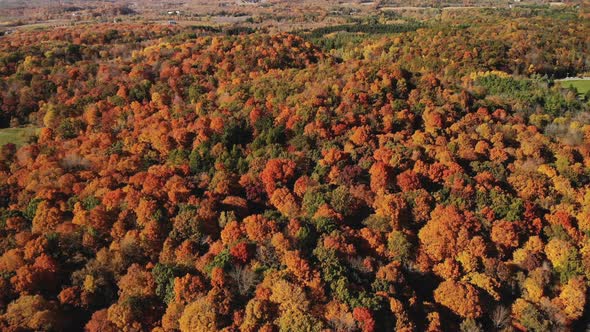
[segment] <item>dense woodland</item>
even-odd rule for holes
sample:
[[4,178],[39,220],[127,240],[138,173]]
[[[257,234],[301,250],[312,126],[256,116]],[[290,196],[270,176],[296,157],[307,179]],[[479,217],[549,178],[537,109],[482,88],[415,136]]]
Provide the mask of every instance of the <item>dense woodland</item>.
[[17,33],[0,38],[1,126],[33,125],[42,129],[27,146],[3,145],[0,155],[0,331],[364,331],[544,331],[583,330],[590,322],[590,309],[586,302],[590,268],[590,97],[556,85],[554,79],[590,72],[590,21],[571,14],[539,15],[482,11],[477,16],[450,18],[444,22],[411,23],[395,31],[326,30],[293,34],[227,33],[198,28],[156,25],[106,24]]

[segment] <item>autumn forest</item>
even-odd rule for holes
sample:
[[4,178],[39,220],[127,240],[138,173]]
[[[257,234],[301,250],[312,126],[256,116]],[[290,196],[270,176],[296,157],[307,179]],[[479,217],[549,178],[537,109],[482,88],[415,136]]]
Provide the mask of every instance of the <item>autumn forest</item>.
[[10,141],[0,147],[0,331],[86,331],[90,332],[295,331],[584,331],[590,324],[589,284],[590,280],[590,93],[563,84],[562,78],[590,76],[590,18],[579,8],[524,7],[520,9],[483,9],[445,14],[441,19],[376,17],[346,25],[273,33],[258,29],[125,22],[89,24],[17,31],[0,37],[0,127],[29,133],[20,141]]

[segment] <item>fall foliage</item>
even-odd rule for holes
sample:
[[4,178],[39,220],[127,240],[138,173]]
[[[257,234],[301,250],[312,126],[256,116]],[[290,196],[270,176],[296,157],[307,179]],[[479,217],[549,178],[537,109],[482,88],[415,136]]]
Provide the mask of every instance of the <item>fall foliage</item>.
[[0,41],[0,124],[4,127],[28,124],[42,129],[24,145],[5,144],[0,151],[0,330],[5,331],[397,331],[539,331],[584,330],[588,322],[588,282],[590,267],[590,97],[561,85],[555,78],[589,73],[590,24],[571,7],[561,12],[531,8],[476,10],[471,18],[440,9],[442,22],[409,20],[394,31],[376,23],[367,31],[321,29],[283,33],[265,31],[229,33],[197,26],[127,23],[84,24],[6,34]]

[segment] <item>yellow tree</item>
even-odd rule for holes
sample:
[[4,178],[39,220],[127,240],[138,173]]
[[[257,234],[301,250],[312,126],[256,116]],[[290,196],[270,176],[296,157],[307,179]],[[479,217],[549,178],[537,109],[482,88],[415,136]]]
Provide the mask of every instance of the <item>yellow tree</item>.
[[209,301],[206,297],[202,297],[187,305],[179,321],[180,329],[181,332],[202,332],[217,331],[217,315],[213,305]]
[[458,282],[451,280],[447,280],[442,282],[434,292],[434,297],[435,301],[448,308],[458,315],[464,318],[477,318],[481,316],[483,311],[480,302],[479,292],[476,288],[469,284]]
[[567,284],[563,287],[559,296],[559,301],[563,308],[563,310],[569,319],[573,320],[577,320],[582,316],[586,302],[586,294],[587,286],[585,280],[581,277],[577,277],[569,280]]

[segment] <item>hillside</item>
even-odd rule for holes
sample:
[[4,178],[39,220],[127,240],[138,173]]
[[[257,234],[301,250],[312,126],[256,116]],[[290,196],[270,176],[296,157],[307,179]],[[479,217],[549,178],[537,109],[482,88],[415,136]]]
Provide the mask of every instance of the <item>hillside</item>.
[[80,25],[36,31],[18,31],[0,39],[1,127],[42,128],[28,145],[3,144],[0,155],[0,331],[525,331],[582,330],[590,323],[586,301],[590,264],[590,97],[555,83],[554,79],[589,73],[590,23],[572,10],[520,9],[476,10],[471,17],[449,13],[443,22],[406,18],[399,21],[274,34],[252,30],[124,22]]

